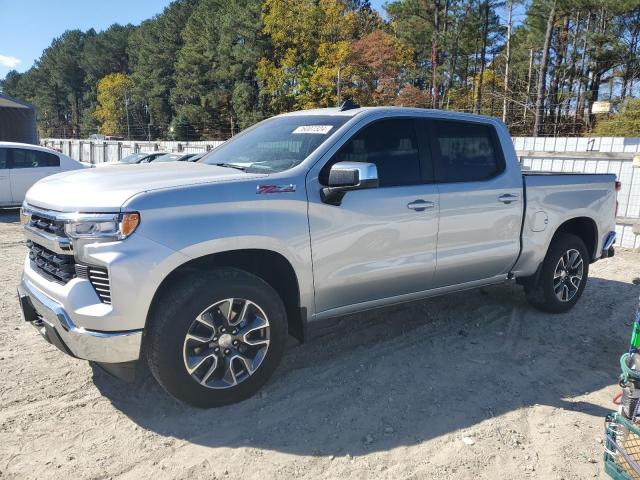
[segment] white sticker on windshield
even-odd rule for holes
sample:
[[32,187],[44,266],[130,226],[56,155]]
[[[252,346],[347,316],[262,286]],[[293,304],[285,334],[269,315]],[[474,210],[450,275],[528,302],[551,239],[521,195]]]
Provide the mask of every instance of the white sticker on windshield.
[[308,126],[299,126],[291,133],[296,134],[327,134],[333,127],[329,125],[310,125]]

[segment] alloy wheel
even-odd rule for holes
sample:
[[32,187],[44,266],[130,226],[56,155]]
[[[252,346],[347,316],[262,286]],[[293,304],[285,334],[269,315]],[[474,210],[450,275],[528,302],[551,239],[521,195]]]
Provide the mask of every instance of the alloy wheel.
[[554,292],[556,296],[560,301],[565,302],[571,301],[578,291],[582,282],[584,269],[584,264],[583,259],[579,251],[575,249],[570,249],[563,254],[559,260],[554,271],[553,286]]
[[236,298],[230,298],[218,302],[210,306],[196,317],[189,328],[184,340],[183,350],[184,364],[187,371],[192,378],[204,387],[215,389],[231,388],[246,380],[259,368],[265,357],[270,344],[270,327],[268,318],[262,308],[251,300]]

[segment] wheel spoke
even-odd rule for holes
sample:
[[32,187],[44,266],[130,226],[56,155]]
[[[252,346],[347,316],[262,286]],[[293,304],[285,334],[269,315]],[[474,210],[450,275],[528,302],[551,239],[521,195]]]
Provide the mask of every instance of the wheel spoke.
[[581,276],[574,275],[576,276],[571,276],[569,279],[571,284],[576,290],[579,288],[582,277],[581,279]]
[[560,270],[564,270],[566,265],[565,259],[565,255],[563,255],[560,259],[560,260],[556,269],[562,271]]
[[233,386],[237,384],[237,380],[236,375],[233,369],[233,359],[236,357],[232,357],[225,360],[225,372],[221,380],[229,386]]
[[196,341],[200,343],[207,343],[211,341],[215,334],[214,332],[210,337],[204,337],[194,334],[188,333],[186,336],[186,340],[191,340]]
[[257,332],[268,327],[268,322],[264,319],[256,315],[256,319],[251,322],[251,323],[242,334],[242,341],[248,345],[254,346],[261,345],[269,345],[269,338],[250,338],[250,335],[255,332]]
[[196,322],[197,321],[210,329],[215,333],[216,328],[214,324],[213,317],[212,313],[208,310],[207,310],[196,318]]
[[254,368],[253,363],[250,359],[243,355],[239,353],[238,353],[231,357],[230,362],[232,363],[238,360],[242,362],[244,366],[246,371],[249,375],[253,373],[255,369]]
[[253,303],[248,300],[244,300],[244,305],[243,303],[242,309],[239,314],[234,320],[232,323],[230,316],[229,319],[229,325],[231,326],[235,326],[242,322],[245,319],[249,306]]
[[556,293],[557,294],[563,285],[563,284],[562,280],[559,280],[556,284],[554,281],[554,290]]
[[209,353],[207,354],[199,357],[195,357],[196,361],[195,364],[191,365],[187,365],[187,369],[190,375],[191,374],[192,374],[205,363],[208,359],[213,358],[214,360],[214,364],[217,363],[217,358],[214,353]]
[[214,359],[213,363],[207,371],[203,376],[200,382],[202,385],[206,385],[206,384],[211,376],[217,368],[218,364],[218,358],[214,355],[212,358]]
[[228,299],[223,302],[223,305],[228,305],[226,312],[226,314],[221,305],[219,308],[221,312],[224,316],[228,323],[229,319],[230,320],[232,312],[234,300],[233,298],[229,299]]

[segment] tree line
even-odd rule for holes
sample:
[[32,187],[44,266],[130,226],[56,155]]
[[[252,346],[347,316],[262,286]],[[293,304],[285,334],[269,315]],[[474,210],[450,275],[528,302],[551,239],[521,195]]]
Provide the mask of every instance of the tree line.
[[[640,135],[640,70],[640,0],[397,0],[386,3],[384,18],[364,0],[176,0],[158,15],[137,26],[116,24],[101,32],[70,30],[55,39],[31,68],[22,74],[11,70],[0,84],[4,92],[36,105],[40,137],[82,137],[98,132],[138,139],[224,139],[266,117],[291,110],[335,106],[348,97],[362,105],[399,105],[455,110],[502,117],[514,135]],[[594,101],[610,101],[614,112],[596,116]]]

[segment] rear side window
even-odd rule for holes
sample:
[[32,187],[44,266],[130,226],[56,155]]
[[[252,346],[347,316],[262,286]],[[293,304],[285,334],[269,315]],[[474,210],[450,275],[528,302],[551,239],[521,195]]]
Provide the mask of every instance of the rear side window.
[[324,168],[320,176],[321,183],[327,184],[329,168],[335,163],[344,161],[373,163],[377,166],[380,187],[422,184],[417,138],[413,119],[389,119],[376,122],[366,126],[358,132],[348,141],[341,148]]
[[31,168],[54,167],[60,166],[60,161],[57,155],[47,152],[37,150],[25,149],[19,149],[11,149],[12,168],[16,169]]
[[439,180],[446,183],[453,182],[470,182],[487,180],[499,174],[504,168],[504,160],[496,147],[495,132],[492,126],[466,122],[434,120],[433,125],[433,130],[435,138],[434,146],[439,152]]
[[7,169],[8,167],[8,160],[7,149],[3,148],[0,148],[0,169]]

